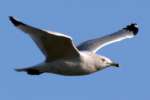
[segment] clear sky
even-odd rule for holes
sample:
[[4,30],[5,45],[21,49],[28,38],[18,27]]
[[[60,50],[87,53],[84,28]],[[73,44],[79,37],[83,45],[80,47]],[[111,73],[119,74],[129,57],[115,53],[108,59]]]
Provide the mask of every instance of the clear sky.
[[[146,100],[150,99],[150,77],[150,61],[149,57],[150,45],[149,46],[150,40],[150,11],[149,0],[0,0],[0,35],[1,33],[0,40],[0,86],[0,100]],[[39,76],[31,76],[24,73],[19,73],[14,71],[15,68],[21,68],[30,66],[42,62],[44,59],[44,57],[40,51],[31,39],[25,34],[14,27],[8,20],[8,16],[15,16],[24,22],[37,27],[50,30],[64,33],[73,37],[75,43],[77,44],[85,40],[105,35],[116,31],[124,27],[132,22],[138,23],[140,31],[136,38],[131,39],[127,40],[114,44],[108,46],[99,51],[98,53],[109,57],[120,63],[121,67],[119,68],[109,68],[87,76],[75,77],[68,77],[51,74],[43,74]]]

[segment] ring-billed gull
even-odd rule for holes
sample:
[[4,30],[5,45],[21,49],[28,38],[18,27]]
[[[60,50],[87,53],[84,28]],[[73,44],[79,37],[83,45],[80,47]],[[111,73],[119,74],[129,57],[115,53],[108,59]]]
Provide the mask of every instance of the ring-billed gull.
[[10,20],[14,25],[15,26],[25,32],[33,39],[37,46],[38,46],[45,56],[45,61],[39,64],[30,67],[24,68],[16,69],[16,71],[24,71],[31,75],[38,75],[44,73],[53,73],[63,75],[75,75],[87,75],[98,71],[108,67],[111,66],[119,67],[119,64],[114,62],[110,59],[104,56],[98,55],[96,53],[98,50],[107,45],[125,39],[134,37],[137,34],[138,30],[138,25],[134,23],[131,24],[120,30],[109,35],[104,36],[99,38],[92,39],[84,42],[77,46],[74,44],[71,37],[57,32],[52,32],[40,29],[27,25],[11,16]]

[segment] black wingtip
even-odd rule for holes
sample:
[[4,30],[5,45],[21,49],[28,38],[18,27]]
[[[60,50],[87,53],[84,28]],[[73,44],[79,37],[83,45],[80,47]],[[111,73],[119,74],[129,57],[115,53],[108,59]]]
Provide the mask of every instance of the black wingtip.
[[20,72],[25,72],[30,75],[39,75],[43,73],[38,70],[33,68],[28,68],[26,69],[15,69],[15,71]]
[[13,69],[18,72],[25,71],[23,69]]
[[135,23],[133,23],[129,25],[124,28],[125,29],[129,31],[133,32],[134,35],[138,35],[137,34],[139,30],[138,25]]
[[15,19],[14,17],[10,16],[9,15],[9,19],[15,26],[19,26],[20,24],[24,24],[20,22]]

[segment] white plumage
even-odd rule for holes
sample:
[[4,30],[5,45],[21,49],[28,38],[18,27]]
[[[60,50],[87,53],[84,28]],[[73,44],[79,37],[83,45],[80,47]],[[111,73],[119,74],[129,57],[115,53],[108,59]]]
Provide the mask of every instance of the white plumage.
[[109,44],[125,39],[134,37],[137,33],[138,32],[138,28],[137,24],[131,24],[120,30],[116,32],[109,35],[94,39],[89,40],[84,42],[77,46],[74,44],[70,36],[65,35],[60,33],[47,31],[33,27],[23,23],[12,17],[10,17],[10,21],[18,28],[28,34],[34,41],[43,53],[45,55],[46,59],[43,63],[26,68],[16,69],[18,71],[24,71],[32,75],[38,75],[42,73],[52,73],[64,75],[85,75],[90,74],[102,69],[106,68],[110,66],[114,66],[119,67],[119,65],[108,58],[104,56],[97,55],[96,52],[97,51],[103,47]]

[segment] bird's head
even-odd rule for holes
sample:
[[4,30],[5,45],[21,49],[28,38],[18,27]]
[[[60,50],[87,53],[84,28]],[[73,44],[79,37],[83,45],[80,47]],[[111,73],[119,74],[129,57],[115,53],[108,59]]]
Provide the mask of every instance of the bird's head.
[[104,56],[99,56],[99,61],[101,65],[101,67],[109,67],[110,66],[115,67],[119,67],[119,64],[115,62]]

